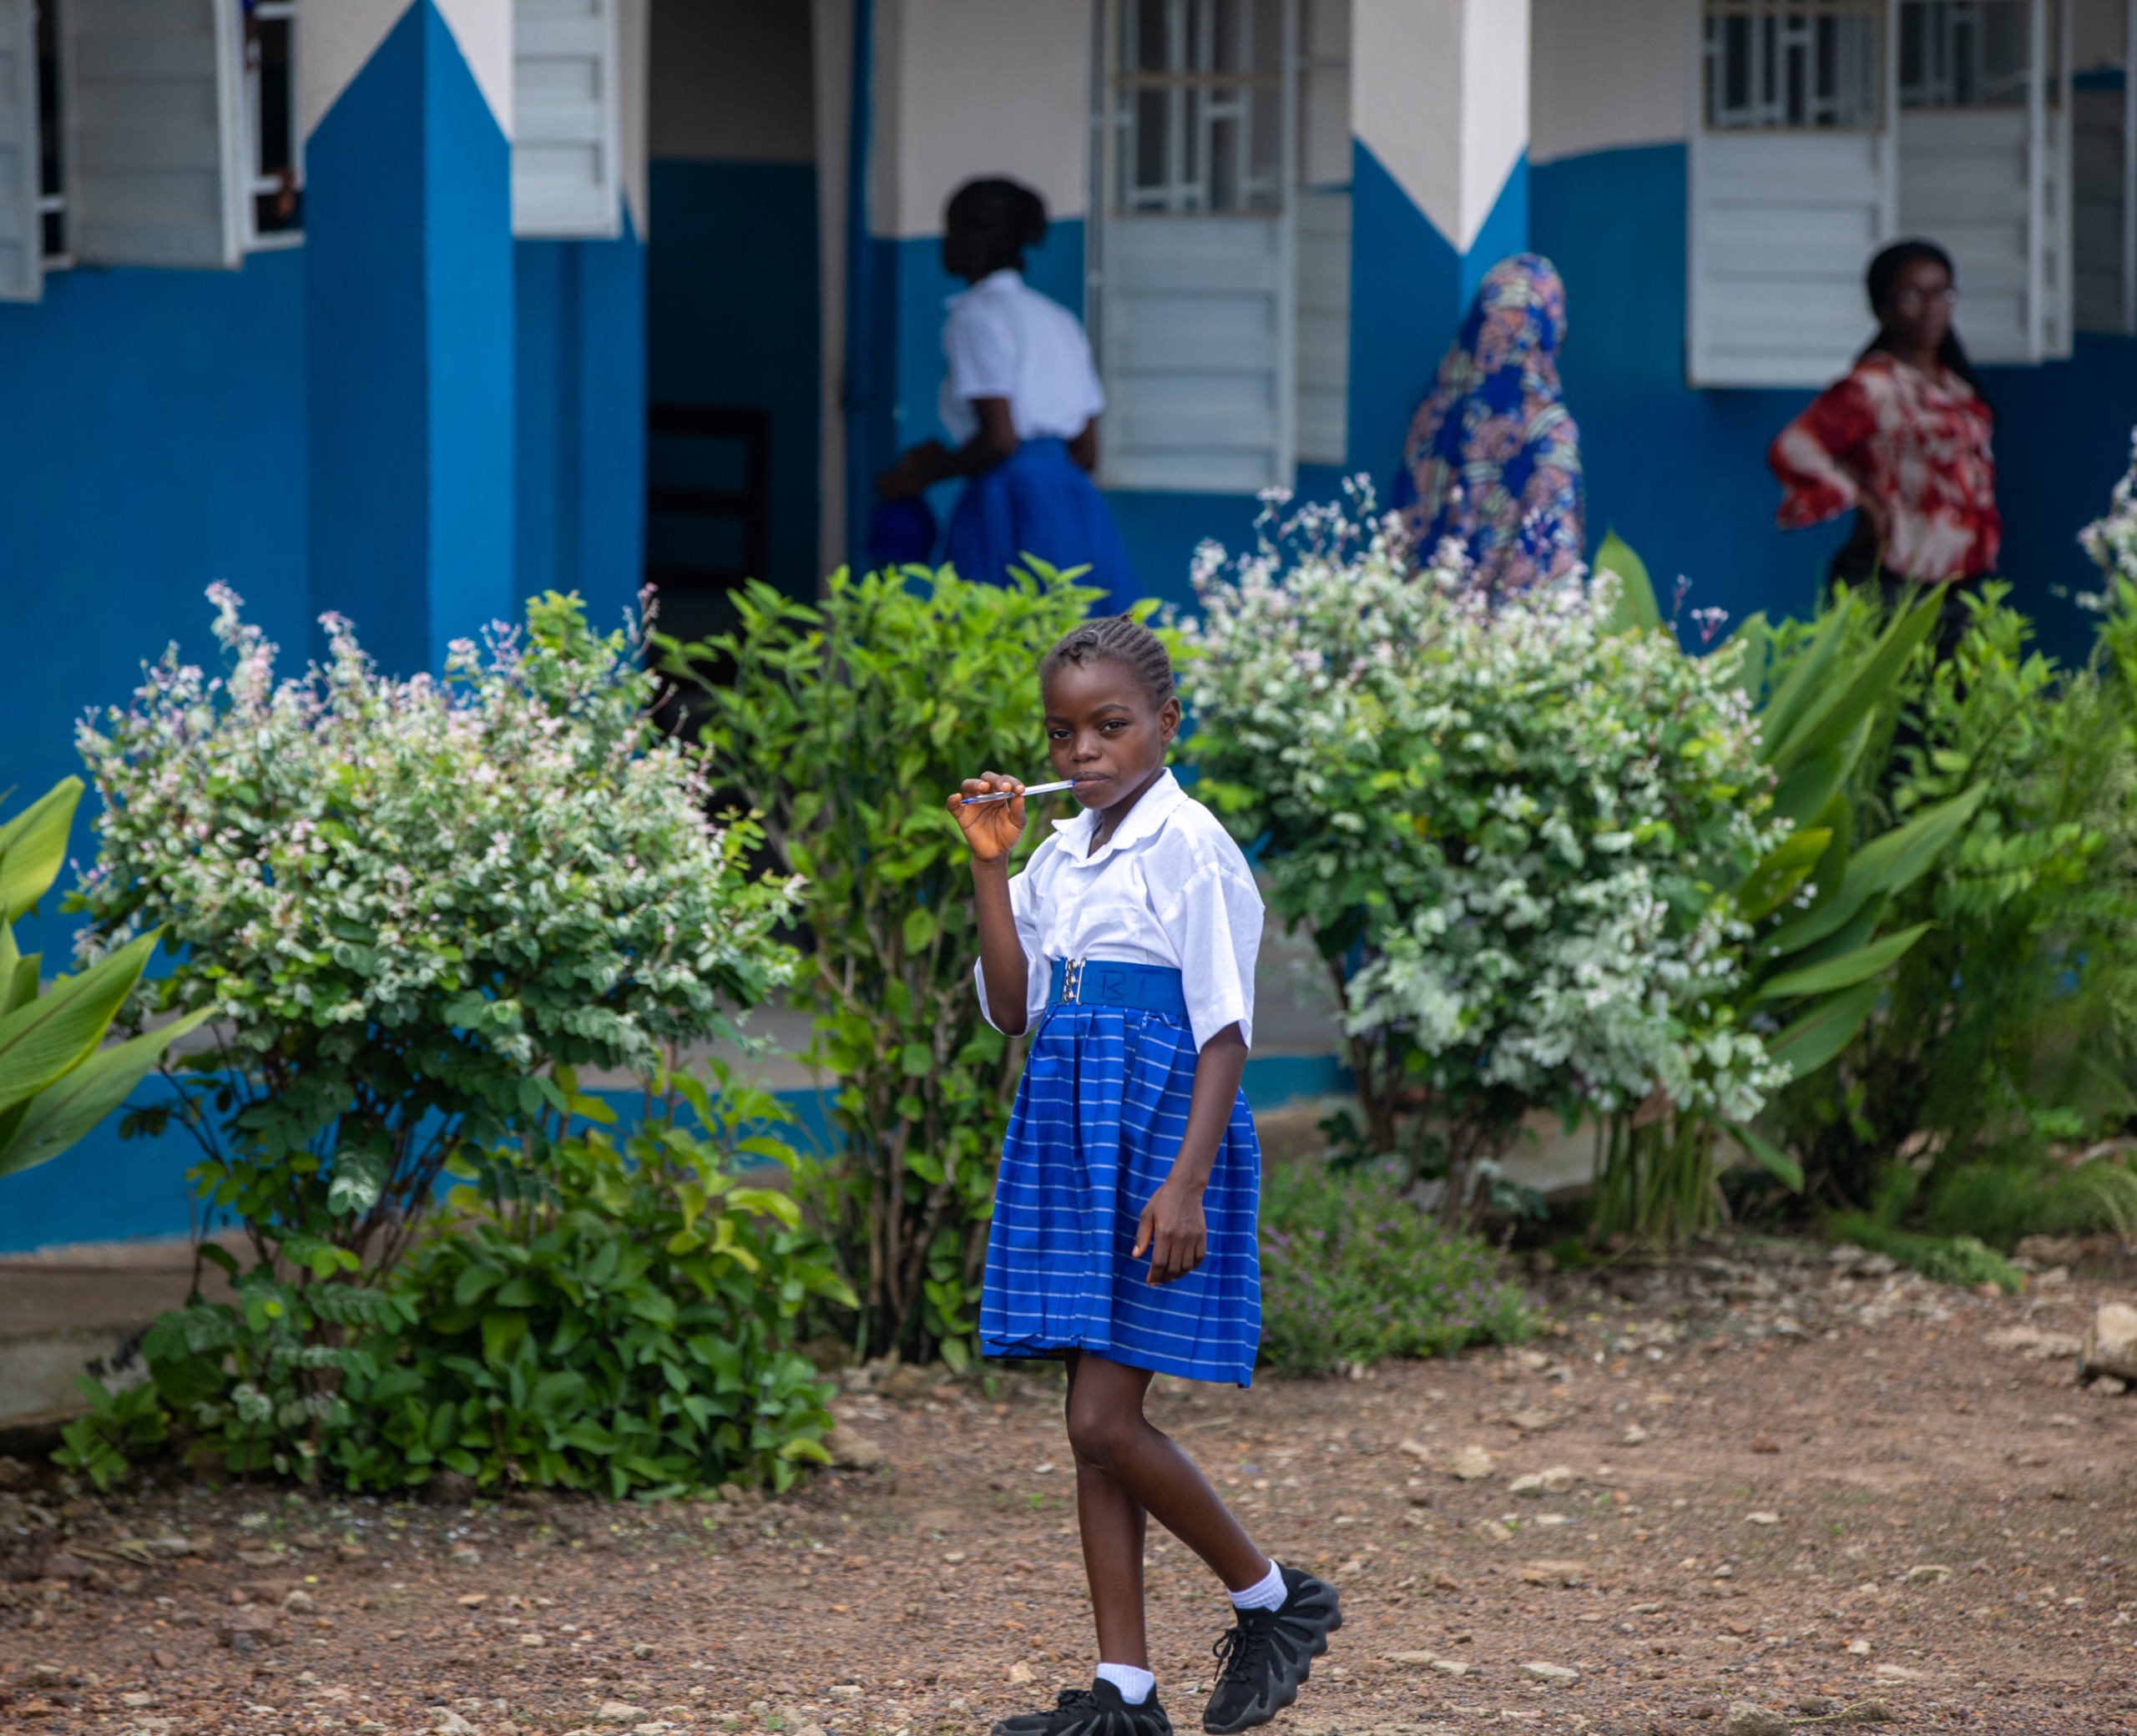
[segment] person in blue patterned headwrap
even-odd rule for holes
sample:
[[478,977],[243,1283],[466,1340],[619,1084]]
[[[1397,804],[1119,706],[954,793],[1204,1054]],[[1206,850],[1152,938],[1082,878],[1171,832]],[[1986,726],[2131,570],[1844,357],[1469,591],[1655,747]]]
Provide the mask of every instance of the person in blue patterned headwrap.
[[1452,538],[1478,585],[1495,593],[1517,592],[1566,575],[1580,563],[1583,549],[1582,479],[1576,425],[1564,405],[1556,358],[1566,330],[1564,285],[1549,260],[1525,252],[1501,260],[1485,275],[1458,335],[1442,360],[1433,390],[1416,413],[1406,439],[1392,504],[1403,515],[1420,561],[1429,561]]

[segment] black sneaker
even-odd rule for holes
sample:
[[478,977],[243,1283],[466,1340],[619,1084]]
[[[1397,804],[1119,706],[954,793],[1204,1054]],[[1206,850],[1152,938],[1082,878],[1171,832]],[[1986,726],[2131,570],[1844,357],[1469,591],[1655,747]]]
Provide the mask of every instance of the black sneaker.
[[1228,1736],[1269,1722],[1296,1700],[1299,1688],[1309,1678],[1311,1660],[1326,1652],[1328,1635],[1342,1626],[1337,1597],[1334,1588],[1303,1571],[1286,1567],[1280,1571],[1287,1592],[1284,1602],[1274,1610],[1239,1611],[1238,1623],[1212,1647],[1220,1666],[1219,1678],[1204,1713],[1203,1728],[1213,1736]]
[[1173,1728],[1154,1690],[1140,1704],[1128,1704],[1113,1683],[1099,1679],[1091,1688],[1060,1692],[1054,1710],[1023,1714],[997,1722],[991,1736],[1173,1736]]

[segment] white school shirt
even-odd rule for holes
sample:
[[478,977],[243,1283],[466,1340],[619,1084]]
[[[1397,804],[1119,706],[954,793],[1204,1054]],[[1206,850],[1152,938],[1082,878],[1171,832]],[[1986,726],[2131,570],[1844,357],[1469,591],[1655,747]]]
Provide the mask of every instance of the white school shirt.
[[[1047,1003],[1053,960],[1091,960],[1142,964],[1180,970],[1192,1035],[1198,1051],[1215,1034],[1235,1022],[1250,1047],[1255,962],[1263,922],[1263,903],[1241,850],[1206,807],[1190,797],[1167,770],[1137,801],[1114,835],[1093,855],[1088,851],[1101,815],[1094,809],[1060,822],[1009,884],[1011,906],[1027,963],[1027,1029],[1035,1027]],[[983,967],[975,966],[983,1013],[999,1028],[987,1003]]]
[[947,298],[942,340],[947,370],[938,393],[938,418],[957,447],[962,447],[977,433],[978,422],[970,401],[983,397],[1006,398],[1018,440],[1074,437],[1105,406],[1087,336],[1077,318],[1058,303],[1028,287],[1017,270],[1005,268],[985,276],[967,290]]

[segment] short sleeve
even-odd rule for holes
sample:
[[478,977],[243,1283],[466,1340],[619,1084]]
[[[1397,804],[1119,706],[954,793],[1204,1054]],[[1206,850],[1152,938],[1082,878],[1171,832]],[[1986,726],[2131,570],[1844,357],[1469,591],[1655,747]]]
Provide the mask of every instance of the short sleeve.
[[1226,1027],[1237,1023],[1248,1046],[1251,1046],[1255,966],[1264,918],[1262,899],[1244,864],[1209,860],[1197,869],[1158,920],[1180,961],[1191,1032],[1198,1051]]
[[[1018,940],[1024,953],[1027,969],[1026,1031],[1033,1029],[1045,1010],[1048,986],[1047,964],[1040,952],[1036,910],[1036,894],[1030,862],[1008,882],[1011,905]],[[973,974],[983,1017],[998,1032],[1002,1029],[988,1004],[983,961],[975,961]]]
[[992,296],[974,295],[958,305],[944,326],[947,388],[952,396],[966,402],[979,398],[1009,398],[1013,395],[1017,372],[1017,343],[1009,322]]

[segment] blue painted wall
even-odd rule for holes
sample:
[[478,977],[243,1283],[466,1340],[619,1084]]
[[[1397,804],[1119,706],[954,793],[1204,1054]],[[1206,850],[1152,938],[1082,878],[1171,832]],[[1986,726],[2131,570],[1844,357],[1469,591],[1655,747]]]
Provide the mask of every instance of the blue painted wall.
[[[1801,613],[1812,606],[1831,553],[1846,537],[1847,522],[1784,534],[1773,526],[1780,492],[1764,461],[1771,438],[1811,399],[1809,391],[1694,391],[1685,383],[1686,241],[1685,147],[1669,144],[1601,152],[1538,166],[1531,170],[1531,245],[1555,260],[1568,285],[1569,332],[1563,366],[1568,402],[1581,431],[1591,543],[1613,527],[1642,554],[1665,598],[1677,575],[1692,581],[1686,607]],[[2094,572],[2073,541],[2078,527],[2100,512],[2126,462],[2129,422],[2137,416],[2137,341],[2082,336],[2074,361],[2038,367],[1984,369],[1984,386],[1998,411],[1999,498],[2008,526],[2003,566],[2014,583],[2013,600],[2038,622],[2043,644],[2066,657],[2084,655],[2090,627],[2063,593],[2091,587]]]
[[306,142],[307,381],[311,424],[310,573],[314,606],[348,615],[382,667],[402,674],[441,664],[447,643],[517,611],[513,562],[513,243],[510,233],[509,149],[436,6],[423,0],[404,14]]
[[643,567],[646,384],[644,247],[629,233],[616,240],[520,240],[514,246],[515,593],[522,598],[550,590],[579,592],[597,629],[609,630],[636,603]]
[[652,401],[765,407],[770,417],[770,497],[766,580],[794,596],[814,598],[817,584],[821,365],[821,312],[816,176],[814,164],[655,159],[651,165],[651,203],[658,215],[646,261],[647,366]]
[[[140,679],[140,666],[175,640],[189,659],[214,657],[205,588],[226,581],[271,637],[301,655],[310,631],[303,562],[308,484],[303,410],[303,255],[293,251],[253,256],[235,273],[78,270],[51,275],[41,304],[0,305],[0,583],[13,648],[0,682],[0,790],[13,790],[2,813],[81,770],[72,736],[84,709],[124,702]],[[62,967],[74,923],[48,911],[18,926],[18,942]],[[73,853],[86,859],[91,847],[85,815],[77,822]]]

